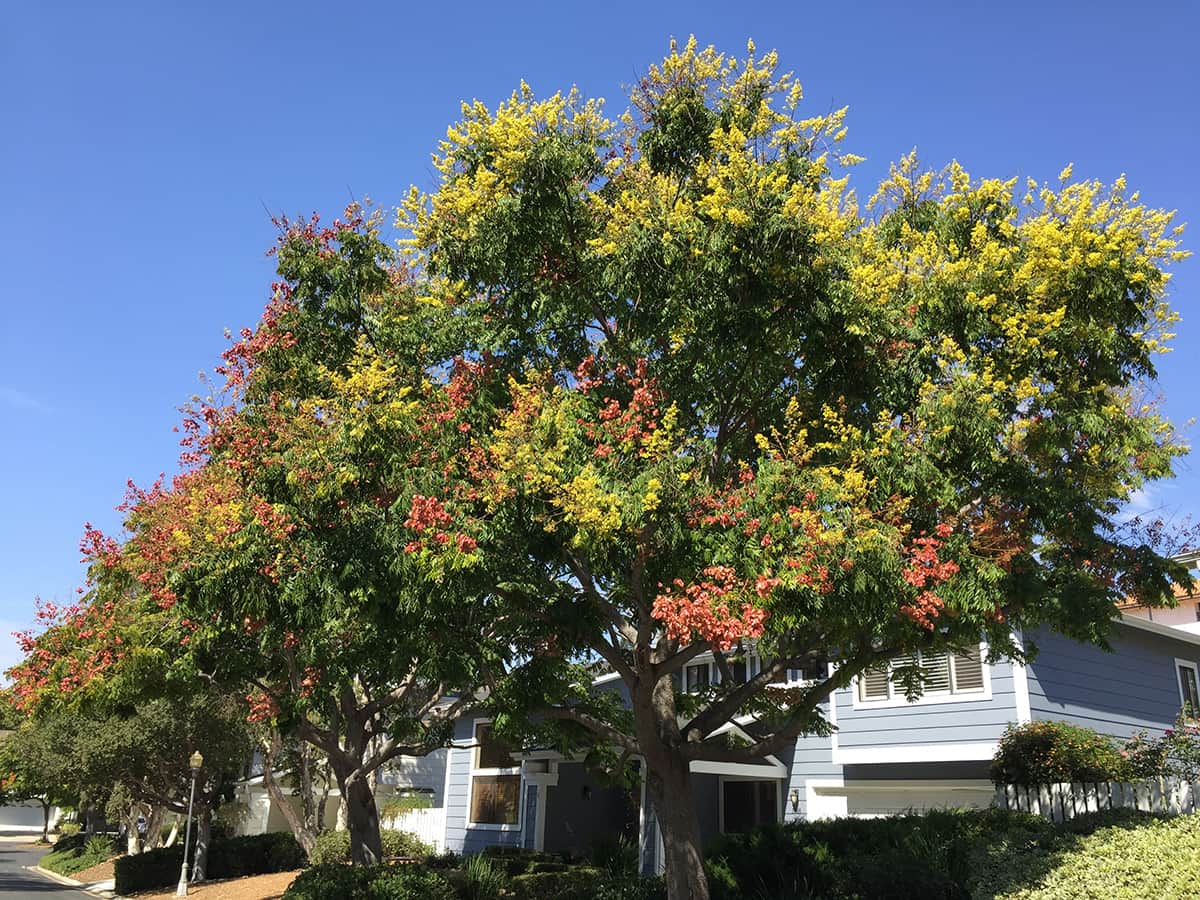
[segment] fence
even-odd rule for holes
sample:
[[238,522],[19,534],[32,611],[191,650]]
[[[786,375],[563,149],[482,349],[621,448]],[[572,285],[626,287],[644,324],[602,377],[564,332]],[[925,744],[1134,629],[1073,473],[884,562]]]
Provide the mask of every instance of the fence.
[[433,846],[438,853],[444,852],[445,820],[445,807],[440,807],[412,809],[387,819],[382,823],[384,827],[412,833],[421,840]]
[[1005,785],[997,788],[995,803],[999,808],[1033,813],[1058,822],[1089,812],[1116,809],[1127,809],[1174,815],[1200,812],[1200,781],[1192,783],[1176,778],[1162,778],[1138,782],[1068,783],[1037,785]]

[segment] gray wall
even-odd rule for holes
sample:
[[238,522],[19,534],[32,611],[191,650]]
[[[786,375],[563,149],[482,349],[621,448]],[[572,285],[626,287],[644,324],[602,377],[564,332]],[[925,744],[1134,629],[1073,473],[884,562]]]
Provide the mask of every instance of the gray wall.
[[1036,644],[1040,652],[1027,670],[1031,711],[1033,720],[1064,720],[1124,739],[1137,730],[1161,731],[1173,724],[1180,710],[1179,687],[1174,658],[1200,662],[1200,645],[1151,633],[1123,624],[1117,624],[1110,638],[1114,653],[1042,630],[1030,633],[1026,642]]
[[433,805],[439,807],[445,804],[444,787],[449,750],[441,749],[422,757],[402,756],[388,763],[385,771],[379,779],[381,785],[387,785],[396,790],[411,788],[433,791],[434,800]]
[[548,789],[546,809],[545,850],[586,856],[597,843],[615,842],[620,835],[633,842],[637,840],[638,814],[637,804],[639,791],[635,789],[632,795],[624,788],[600,780],[580,763],[563,763],[558,766],[558,784]]

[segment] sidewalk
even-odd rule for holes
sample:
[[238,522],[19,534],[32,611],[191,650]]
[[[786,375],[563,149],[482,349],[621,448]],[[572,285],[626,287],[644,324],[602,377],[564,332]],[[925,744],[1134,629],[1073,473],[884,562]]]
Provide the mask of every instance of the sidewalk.
[[67,876],[63,876],[45,869],[39,866],[30,866],[30,870],[36,872],[42,876],[61,884],[78,888],[94,895],[112,900],[121,900],[115,892],[115,881],[111,879],[89,883],[80,882]]

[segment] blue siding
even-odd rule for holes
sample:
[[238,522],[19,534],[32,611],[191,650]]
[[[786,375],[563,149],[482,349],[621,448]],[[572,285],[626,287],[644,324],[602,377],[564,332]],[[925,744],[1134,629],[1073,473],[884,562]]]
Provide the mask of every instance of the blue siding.
[[883,707],[855,708],[852,688],[841,689],[835,693],[839,748],[917,746],[931,744],[952,744],[996,741],[1009,723],[1017,719],[1012,666],[1006,659],[990,666],[991,699],[974,700],[949,699],[944,702],[924,700],[919,703]]
[[1160,731],[1172,725],[1180,709],[1178,679],[1174,658],[1200,662],[1200,645],[1151,633],[1119,623],[1110,638],[1114,653],[1045,631],[1031,632],[1029,639],[1040,651],[1028,670],[1031,714],[1034,720],[1064,720],[1121,738],[1127,737],[1138,730]]
[[[843,766],[832,762],[832,736],[801,736],[796,741],[790,757],[786,753],[779,756],[781,762],[788,767],[789,777],[784,786],[783,814],[785,822],[807,819],[806,782],[810,779],[824,780],[843,776]],[[793,810],[790,798],[794,790],[798,800],[798,810]]]

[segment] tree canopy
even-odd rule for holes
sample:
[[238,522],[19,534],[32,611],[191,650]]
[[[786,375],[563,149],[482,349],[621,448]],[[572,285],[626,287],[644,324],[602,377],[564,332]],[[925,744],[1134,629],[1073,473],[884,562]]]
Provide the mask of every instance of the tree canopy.
[[[863,206],[852,189],[844,110],[808,116],[799,82],[751,44],[740,60],[689,41],[649,68],[616,119],[575,90],[541,99],[525,84],[495,109],[467,103],[435,154],[436,185],[409,193],[398,213],[399,246],[384,241],[381,219],[354,206],[334,224],[280,221],[279,277],[259,327],[242,332],[220,366],[225,399],[199,401],[185,420],[184,475],[131,498],[124,542],[89,536],[97,586],[82,607],[105,630],[159,616],[193,669],[248,684],[253,716],[286,725],[328,753],[345,792],[396,753],[424,751],[447,739],[450,720],[486,698],[501,730],[564,747],[586,743],[641,761],[665,842],[671,897],[706,898],[689,770],[695,760],[753,761],[829,724],[821,711],[831,692],[882,661],[920,649],[961,650],[986,638],[993,656],[1023,656],[1012,630],[1043,625],[1085,640],[1104,641],[1116,599],[1161,598],[1188,575],[1118,513],[1134,491],[1167,475],[1184,447],[1147,393],[1177,317],[1165,299],[1170,266],[1184,257],[1171,213],[1146,207],[1124,182],[1075,181],[1069,165],[1054,184],[972,177],[958,162],[934,171],[907,154]],[[134,654],[102,639],[80,657],[43,638],[18,674],[26,697],[75,677],[87,681]],[[674,683],[687,662],[710,652],[722,677],[699,694],[683,695]],[[377,818],[363,799],[364,826],[352,826],[358,862],[378,855]],[[598,663],[620,676],[630,703],[589,690]],[[746,721],[750,744],[732,745],[721,726]],[[765,659],[758,675],[733,677],[750,651]],[[801,685],[775,685],[790,668],[814,674]],[[909,692],[920,691],[920,669],[902,671]]]

